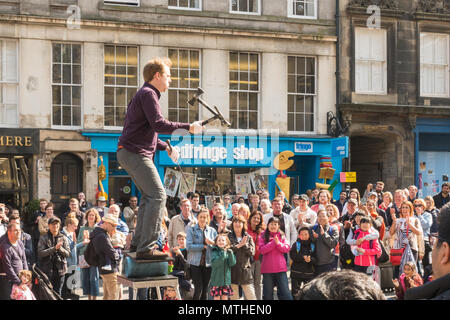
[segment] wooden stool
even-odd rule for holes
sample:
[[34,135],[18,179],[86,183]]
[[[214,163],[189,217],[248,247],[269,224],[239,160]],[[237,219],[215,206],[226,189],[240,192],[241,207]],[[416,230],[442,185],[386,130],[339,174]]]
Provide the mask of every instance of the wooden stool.
[[174,276],[170,275],[158,276],[154,277],[136,278],[129,278],[124,275],[118,275],[117,278],[118,283],[124,286],[132,288],[133,292],[133,300],[137,300],[137,289],[143,288],[147,288],[156,287],[157,295],[159,300],[162,300],[160,289],[160,287],[164,287],[169,286],[174,287],[176,291],[176,295],[179,300],[181,300],[181,296],[179,291],[178,282],[178,278]]

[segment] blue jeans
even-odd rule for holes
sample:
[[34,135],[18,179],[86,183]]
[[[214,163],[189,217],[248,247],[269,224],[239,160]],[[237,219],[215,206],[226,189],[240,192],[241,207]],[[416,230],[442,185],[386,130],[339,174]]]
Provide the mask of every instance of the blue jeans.
[[161,231],[161,225],[163,217],[163,212],[166,202],[166,194],[160,177],[152,159],[139,154],[133,153],[123,148],[117,152],[117,158],[121,166],[126,170],[141,193],[142,197],[139,205],[137,223],[134,236],[132,240],[132,246],[135,246],[137,252],[147,252],[156,244]]
[[82,283],[83,295],[97,296],[101,295],[99,293],[99,275],[98,268],[92,266],[88,268],[82,268],[81,271],[81,279]]
[[286,272],[282,272],[278,273],[263,273],[263,300],[274,300],[274,296],[273,294],[275,285],[277,288],[277,294],[279,300],[293,300],[289,287],[288,280]]

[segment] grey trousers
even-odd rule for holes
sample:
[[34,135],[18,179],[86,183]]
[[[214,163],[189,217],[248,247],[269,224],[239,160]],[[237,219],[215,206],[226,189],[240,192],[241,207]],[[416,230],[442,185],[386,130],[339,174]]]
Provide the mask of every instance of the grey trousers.
[[132,240],[132,245],[137,247],[137,252],[148,252],[156,243],[161,231],[161,227],[166,201],[166,194],[160,177],[152,159],[139,154],[133,153],[123,148],[117,152],[117,158],[121,166],[126,170],[141,193],[142,196],[138,210],[135,234]]

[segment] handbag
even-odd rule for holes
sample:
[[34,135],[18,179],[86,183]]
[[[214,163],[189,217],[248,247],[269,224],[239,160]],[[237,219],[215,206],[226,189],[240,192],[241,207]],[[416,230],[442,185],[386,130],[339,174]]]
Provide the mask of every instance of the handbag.
[[87,262],[84,257],[84,255],[80,255],[79,258],[79,267],[83,269],[88,268],[90,268],[90,266]]
[[380,263],[384,263],[388,261],[389,261],[390,257],[386,250],[384,245],[383,245],[382,241],[379,241],[379,242],[381,249],[382,252],[379,258],[378,257],[378,262]]
[[[397,249],[391,248],[390,253],[390,261],[393,266],[399,266],[401,263],[401,259],[404,252],[405,248],[401,248]],[[409,225],[408,223],[406,233],[406,237],[408,237],[409,231]]]

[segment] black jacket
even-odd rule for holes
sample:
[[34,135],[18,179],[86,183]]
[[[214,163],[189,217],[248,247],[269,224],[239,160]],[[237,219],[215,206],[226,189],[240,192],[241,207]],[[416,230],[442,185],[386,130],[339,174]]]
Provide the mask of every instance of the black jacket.
[[437,209],[441,209],[446,203],[450,202],[450,193],[445,199],[442,195],[442,190],[441,192],[433,196],[433,201],[434,199],[435,206]]
[[106,257],[110,258],[112,270],[104,270],[99,267],[99,274],[107,274],[117,272],[119,267],[118,263],[120,259],[119,255],[112,245],[110,237],[104,229],[100,227],[96,227],[90,234],[90,240],[97,255],[100,263],[100,267],[106,265]]
[[[291,278],[298,279],[312,279],[314,276],[314,266],[317,260],[315,256],[315,246],[312,242],[311,239],[304,241],[297,239],[297,241],[293,244],[289,253],[291,260],[292,258],[291,273]],[[307,263],[304,259],[304,256],[311,256],[311,261]]]
[[242,236],[248,236],[246,244],[240,248],[236,247],[239,243],[234,232],[230,232],[228,236],[231,243],[231,248],[236,258],[236,263],[231,269],[231,283],[240,285],[249,284],[253,283],[253,276],[252,272],[251,267],[252,260],[255,253],[255,245],[252,237],[245,232]]
[[449,274],[437,279],[429,282],[419,287],[411,288],[406,291],[405,296],[405,300],[450,300],[450,274]]
[[[41,235],[38,245],[38,250],[39,266],[42,271],[51,278],[50,276],[53,272],[53,270],[57,270],[60,276],[64,275],[67,271],[67,258],[70,254],[70,249],[69,244],[67,238],[63,234],[59,233],[54,237],[49,230],[46,234]],[[57,251],[55,248],[56,245],[61,238],[63,243],[61,247]]]

